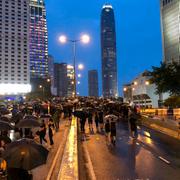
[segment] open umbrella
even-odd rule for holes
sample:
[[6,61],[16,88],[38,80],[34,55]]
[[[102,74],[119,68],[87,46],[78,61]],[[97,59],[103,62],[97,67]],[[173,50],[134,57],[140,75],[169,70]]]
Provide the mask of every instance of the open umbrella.
[[24,117],[24,120],[38,120],[38,117],[32,115],[28,115]]
[[117,121],[118,119],[118,117],[112,114],[108,114],[110,115],[106,115],[104,118],[105,122],[106,120]]
[[0,119],[0,131],[5,130],[12,130],[13,129],[13,125],[12,127],[8,122],[2,121]]
[[15,141],[6,146],[6,150],[3,154],[3,157],[7,162],[9,168],[19,168],[27,170],[30,170],[35,168],[41,165],[46,163],[47,158],[48,154],[49,151],[41,145],[37,143],[30,139],[24,139],[26,138],[22,139],[17,141]]
[[7,136],[0,136],[0,142],[1,140],[5,142],[5,144],[10,143],[11,143],[11,139]]
[[29,128],[40,127],[40,123],[36,120],[28,119],[24,119],[20,121],[19,122],[16,126],[16,127],[21,128]]
[[11,120],[7,117],[4,116],[0,117],[0,121],[9,122]]

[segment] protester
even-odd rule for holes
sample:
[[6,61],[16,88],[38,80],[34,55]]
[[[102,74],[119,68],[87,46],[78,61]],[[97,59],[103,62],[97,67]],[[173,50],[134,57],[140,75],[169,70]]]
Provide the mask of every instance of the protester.
[[99,120],[101,132],[103,132],[103,121],[104,123],[103,118],[103,111],[100,111],[98,115],[99,115]]
[[53,136],[53,125],[52,121],[49,121],[48,126],[48,131],[50,144],[51,146],[54,145]]
[[59,130],[60,117],[61,111],[58,109],[56,109],[56,110],[52,117],[56,130],[57,133]]
[[135,138],[136,136],[137,138],[137,115],[133,110],[130,115],[129,121],[130,125],[130,129],[131,137]]
[[116,143],[116,122],[112,119],[111,118],[110,127],[110,134],[111,138],[111,142],[114,146]]
[[105,129],[106,141],[108,145],[110,141],[110,131],[111,133],[110,123],[108,119],[105,123]]
[[96,128],[96,132],[99,132],[99,117],[97,112],[95,112],[95,122]]
[[46,133],[46,127],[43,125],[41,125],[40,127],[40,131],[39,129],[36,133],[39,137],[41,145],[42,143],[43,145],[43,140],[47,145],[47,140],[45,139]]
[[91,112],[88,113],[88,117],[89,131],[92,132],[93,132],[93,116]]

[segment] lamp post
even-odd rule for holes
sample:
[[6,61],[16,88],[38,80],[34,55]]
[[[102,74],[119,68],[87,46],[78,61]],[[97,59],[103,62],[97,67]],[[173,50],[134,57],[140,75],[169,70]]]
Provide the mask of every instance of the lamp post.
[[43,95],[44,98],[44,90],[45,92],[44,86],[40,85],[39,84],[39,88],[42,89]]
[[[59,41],[64,44],[64,43],[68,42],[72,43],[73,47],[73,58],[74,74],[74,94],[73,92],[75,98],[77,94],[76,83],[76,46],[77,42],[81,42],[85,44],[89,43],[90,39],[90,37],[86,34],[83,35],[79,38],[81,39],[74,39],[76,40],[68,39],[67,37],[63,35],[62,34],[59,38]],[[77,68],[83,68],[83,66],[78,65],[81,66]]]

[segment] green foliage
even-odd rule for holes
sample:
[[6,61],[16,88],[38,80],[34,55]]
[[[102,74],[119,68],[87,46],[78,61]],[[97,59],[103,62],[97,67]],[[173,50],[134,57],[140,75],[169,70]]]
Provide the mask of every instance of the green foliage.
[[169,97],[169,98],[165,100],[164,104],[165,106],[169,106],[173,108],[177,108],[180,107],[180,96],[173,96]]
[[180,94],[180,64],[173,62],[175,63],[169,64],[161,63],[161,66],[159,67],[154,67],[153,65],[152,70],[153,68],[152,72],[149,72],[149,74],[151,77],[150,82],[155,84],[157,88],[156,87],[156,91],[158,94],[161,93],[169,92],[171,95],[175,95],[179,96]]

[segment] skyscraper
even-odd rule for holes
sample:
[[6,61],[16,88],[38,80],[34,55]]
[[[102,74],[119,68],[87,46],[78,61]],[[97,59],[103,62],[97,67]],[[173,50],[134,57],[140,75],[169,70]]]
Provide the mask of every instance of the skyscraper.
[[162,32],[163,38],[164,56],[164,62],[167,63],[176,62],[180,63],[180,0],[161,0],[161,14]]
[[31,78],[46,78],[48,75],[48,36],[47,31],[46,12],[44,0],[30,0],[30,32],[29,36],[30,44],[30,68]]
[[73,96],[74,88],[73,84],[72,84],[74,76],[74,70],[73,66],[69,65],[66,64],[68,63],[55,63],[54,66],[54,88],[56,91],[55,95],[57,95],[61,97],[69,97]]
[[1,0],[0,3],[0,95],[7,94],[21,94],[25,93],[30,92],[31,88],[30,84],[29,65],[29,52],[28,39],[29,33],[28,35],[29,29],[29,0],[21,0],[17,1],[13,0]]
[[105,4],[102,9],[101,16],[101,46],[102,66],[102,84],[103,96],[106,97],[116,97],[117,95],[117,69],[116,50],[116,39],[115,22],[114,13],[112,5],[106,4]]
[[89,96],[99,97],[98,96],[98,74],[97,70],[92,70],[88,71],[88,91],[89,93],[88,92]]

